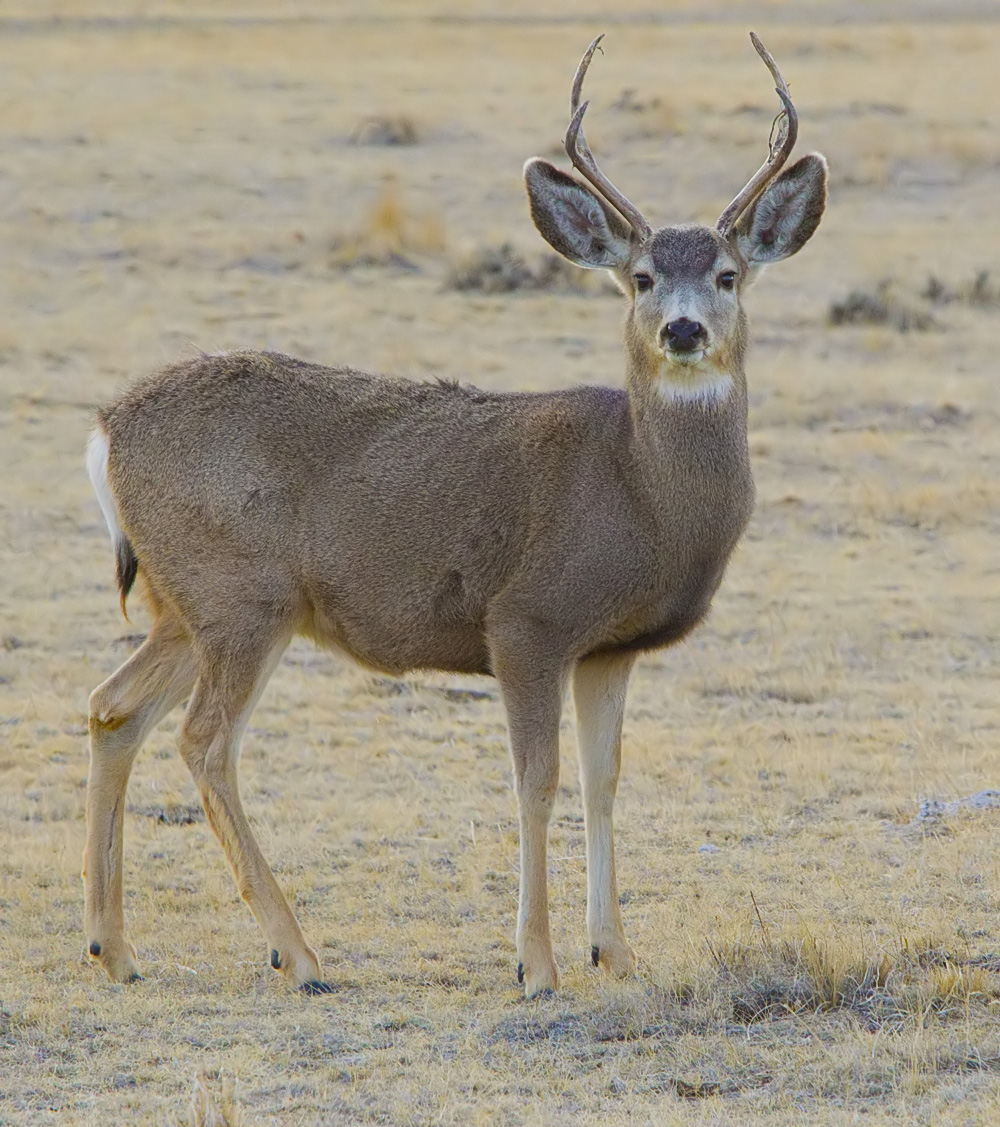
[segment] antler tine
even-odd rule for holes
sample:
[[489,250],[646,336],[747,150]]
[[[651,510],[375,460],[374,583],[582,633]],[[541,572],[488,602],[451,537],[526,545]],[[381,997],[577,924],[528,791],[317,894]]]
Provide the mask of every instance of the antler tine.
[[573,165],[628,222],[639,237],[644,239],[652,233],[652,227],[637,208],[618,190],[599,168],[582,131],[582,122],[590,101],[580,104],[583,82],[594,53],[598,49],[603,38],[603,33],[593,41],[584,55],[577,69],[571,92],[571,119],[564,142],[565,149]]
[[741,216],[757,199],[785,164],[797,140],[798,118],[787,85],[774,60],[757,35],[751,31],[750,37],[755,49],[769,70],[776,84],[775,90],[784,106],[778,117],[778,136],[769,146],[768,158],[723,212],[717,222],[717,230],[724,236],[728,236]]

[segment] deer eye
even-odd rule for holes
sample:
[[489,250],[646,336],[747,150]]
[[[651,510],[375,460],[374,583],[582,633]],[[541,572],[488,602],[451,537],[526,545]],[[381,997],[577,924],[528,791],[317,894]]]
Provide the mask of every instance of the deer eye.
[[720,288],[726,290],[732,290],[735,284],[736,278],[736,271],[728,270],[723,272],[718,276],[717,283]]
[[652,276],[646,273],[638,273],[634,275],[635,286],[638,292],[645,292],[651,289],[653,285],[653,280]]

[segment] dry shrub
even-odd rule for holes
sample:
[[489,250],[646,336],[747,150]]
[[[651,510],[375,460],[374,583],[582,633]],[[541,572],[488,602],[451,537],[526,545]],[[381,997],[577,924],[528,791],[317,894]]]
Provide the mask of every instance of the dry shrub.
[[584,293],[616,292],[602,276],[595,276],[594,272],[581,270],[555,254],[545,254],[533,265],[507,242],[500,246],[478,248],[463,259],[452,264],[446,279],[446,288],[494,294],[525,290]]
[[635,88],[625,88],[611,107],[626,116],[629,123],[622,134],[629,139],[651,138],[683,134],[684,128],[674,107],[657,96],[644,99],[637,98]]
[[830,308],[828,317],[830,325],[886,325],[905,333],[912,330],[923,331],[936,327],[933,315],[901,294],[895,282],[885,278],[869,290],[863,289],[852,290],[842,301],[833,303]]
[[860,947],[839,933],[819,937],[805,927],[774,937],[759,915],[754,928],[745,927],[736,938],[709,943],[709,950],[718,976],[729,995],[732,1018],[746,1025],[802,1012],[847,1012],[871,1031],[883,1028],[898,1032],[915,1017],[924,1022],[932,1013],[941,1019],[957,1016],[975,1005],[995,1007],[1000,996],[1000,976],[978,960],[962,960],[944,950],[937,939],[930,937],[901,937],[890,946],[867,948],[862,937]]
[[932,304],[940,306],[958,302],[974,308],[994,308],[1000,305],[1000,286],[992,283],[989,270],[984,269],[977,272],[970,281],[962,282],[953,287],[934,275],[930,275],[921,293],[921,297]]
[[846,297],[830,306],[828,320],[831,325],[872,325],[887,326],[900,332],[923,331],[940,327],[932,311],[953,304],[961,304],[973,309],[988,310],[1000,307],[1000,286],[992,282],[989,270],[984,269],[975,273],[972,278],[952,285],[933,274],[929,275],[925,284],[918,292],[908,293],[896,279],[884,278],[872,287],[852,290]]
[[440,254],[445,247],[445,228],[439,214],[416,211],[404,202],[396,178],[387,176],[379,194],[358,230],[334,238],[331,248],[332,264],[344,268],[359,266],[399,266],[410,269],[418,269],[416,257]]
[[852,512],[880,523],[925,530],[981,524],[991,520],[995,507],[995,487],[990,478],[968,475],[963,481],[929,482],[913,485],[900,485],[874,480],[861,481],[853,490]]
[[410,146],[418,143],[418,132],[413,120],[404,114],[396,115],[372,115],[361,120],[352,130],[349,136],[349,142],[356,145],[367,146]]
[[504,293],[522,289],[537,289],[534,276],[525,259],[518,254],[508,242],[496,248],[490,247],[477,249],[464,259],[451,267],[446,282],[448,288],[463,291],[475,291],[487,293]]
[[819,938],[808,932],[772,939],[764,929],[756,939],[711,943],[710,953],[720,975],[729,986],[733,1018],[745,1024],[802,1011],[850,1010],[868,1024],[884,1022],[898,1013],[898,1007],[885,988],[894,964],[887,955],[855,950],[839,937]]
[[898,1027],[902,1019],[903,1005],[890,988],[891,977],[904,966],[917,964],[908,947],[901,942],[892,950],[866,949],[863,940],[860,949],[839,933],[820,937],[806,927],[774,936],[758,914],[758,927],[747,929],[733,940],[709,943],[709,949],[718,974],[730,991],[733,1018],[746,1024],[805,1011],[824,1012],[839,1010],[850,1012],[871,1029],[887,1025]]

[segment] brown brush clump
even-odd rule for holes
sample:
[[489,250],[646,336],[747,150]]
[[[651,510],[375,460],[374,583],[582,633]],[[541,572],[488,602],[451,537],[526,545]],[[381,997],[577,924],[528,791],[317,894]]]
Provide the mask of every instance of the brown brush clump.
[[969,280],[950,285],[934,274],[929,275],[925,284],[919,291],[911,290],[895,279],[887,278],[881,280],[872,287],[852,290],[845,298],[830,305],[827,319],[831,325],[871,325],[886,326],[903,333],[943,328],[934,312],[948,306],[962,305],[975,310],[991,310],[1000,306],[1000,285],[993,283],[989,270],[982,269]]
[[378,195],[357,230],[336,237],[331,246],[331,260],[334,265],[343,268],[358,266],[394,266],[419,270],[419,258],[441,255],[445,247],[445,226],[440,216],[432,212],[416,210],[406,205],[395,176],[387,176]]
[[864,941],[857,947],[848,937],[832,934],[821,937],[804,927],[774,936],[758,917],[760,928],[747,937],[708,942],[712,961],[731,998],[733,1019],[744,1024],[776,1019],[805,1011],[816,1013],[839,1011],[852,1015],[868,1030],[887,1028],[900,1032],[914,1017],[922,1021],[931,1011],[944,1018],[970,1006],[995,1007],[1000,996],[1000,977],[988,968],[943,951],[937,939],[901,938],[891,945],[868,949]]
[[929,312],[910,302],[898,292],[898,287],[890,280],[886,279],[879,282],[870,290],[861,289],[853,290],[842,300],[830,306],[828,318],[831,325],[887,325],[901,332],[926,331],[935,327],[935,320]]
[[545,253],[532,264],[507,242],[499,246],[478,248],[450,267],[445,281],[446,289],[493,294],[525,290],[542,290],[579,294],[618,293],[617,289],[604,277],[574,267],[559,256]]
[[353,128],[349,137],[350,143],[365,146],[410,146],[418,143],[418,132],[415,123],[407,115],[377,115],[366,117]]
[[675,107],[658,95],[644,96],[633,88],[625,88],[609,108],[622,114],[622,133],[631,139],[658,139],[667,136],[678,136],[686,132]]
[[733,1020],[746,1024],[805,1011],[848,1010],[868,1024],[895,1020],[899,1009],[886,989],[894,961],[885,953],[869,955],[834,937],[819,938],[807,930],[772,938],[765,929],[754,940],[709,941],[709,949],[714,965],[730,993]]
[[1000,305],[1000,285],[993,281],[989,270],[981,269],[971,279],[952,286],[934,275],[930,275],[920,295],[933,305],[946,305],[956,303],[962,303],[974,308],[991,309]]

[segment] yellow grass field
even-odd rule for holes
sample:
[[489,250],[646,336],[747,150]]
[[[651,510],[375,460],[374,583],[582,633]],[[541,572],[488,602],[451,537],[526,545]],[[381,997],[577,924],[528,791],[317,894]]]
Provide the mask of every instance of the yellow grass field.
[[[298,5],[291,0],[12,0],[0,17],[0,1124],[501,1125],[697,1124],[831,1127],[856,1123],[990,1126],[1000,1119],[1000,806],[960,801],[1000,785],[1000,372],[1000,10],[988,3],[653,3],[578,6],[569,0],[406,0]],[[632,683],[617,812],[618,866],[626,929],[641,961],[636,980],[609,982],[589,965],[582,821],[570,708],[564,723],[562,783],[549,849],[554,940],[565,984],[558,996],[525,1004],[516,983],[517,817],[501,707],[492,681],[417,674],[400,681],[371,676],[299,641],[288,651],[251,721],[241,761],[250,820],[336,991],[312,1000],[291,993],[274,971],[174,748],[177,712],[152,735],[133,772],[126,818],[126,916],[147,980],[114,986],[83,952],[82,892],[87,694],[128,655],[147,621],[137,600],[129,624],[119,616],[108,536],[82,466],[93,410],[128,380],[176,357],[247,345],[420,378],[442,376],[501,390],[620,382],[622,301],[597,279],[503,292],[454,289],[453,272],[505,242],[534,269],[546,250],[529,221],[519,170],[529,155],[558,156],[574,67],[593,35],[609,33],[588,79],[588,135],[603,166],[654,223],[711,222],[762,159],[776,98],[746,35],[760,32],[789,80],[801,118],[799,151],[823,150],[831,164],[830,208],[810,246],[766,275],[746,299],[752,322],[750,441],[759,493],[756,514],[705,624],[682,646],[643,658]],[[830,309],[858,290],[883,310],[869,323],[830,324]]]

